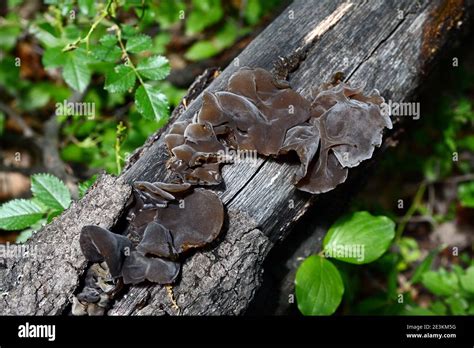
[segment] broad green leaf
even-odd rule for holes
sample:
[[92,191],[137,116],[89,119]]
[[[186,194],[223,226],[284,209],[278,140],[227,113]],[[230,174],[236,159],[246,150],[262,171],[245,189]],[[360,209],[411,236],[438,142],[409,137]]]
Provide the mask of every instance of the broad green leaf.
[[63,77],[66,83],[72,88],[77,91],[82,92],[85,90],[89,83],[91,78],[91,72],[88,67],[88,63],[89,59],[84,51],[80,49],[77,49],[66,53],[66,60],[64,64],[63,73]]
[[453,273],[448,273],[443,268],[438,271],[429,271],[423,274],[422,279],[422,284],[431,292],[436,295],[441,296],[448,296],[453,294],[459,290],[459,284],[458,277]]
[[106,76],[105,89],[112,93],[123,92],[128,90],[134,87],[136,80],[136,75],[132,68],[128,66],[124,65],[120,65],[115,68],[109,71]]
[[380,257],[389,247],[395,235],[395,223],[387,217],[383,216],[373,216],[369,213],[364,211],[354,213],[347,217],[341,219],[332,225],[324,239],[323,244],[323,250],[326,256],[333,257],[339,260],[355,264],[363,264],[372,262]]
[[37,204],[31,200],[21,199],[16,199],[0,205],[0,229],[9,230],[22,230],[34,224],[40,220],[44,213],[43,209]]
[[430,309],[432,311],[437,315],[446,315],[447,311],[447,307],[446,306],[443,302],[439,301],[436,301],[431,304]]
[[61,180],[54,176],[49,174],[34,174],[31,179],[31,189],[34,197],[50,208],[61,211],[69,207],[71,200],[71,196],[69,191],[65,184]]
[[344,291],[343,281],[339,272],[335,266],[329,261],[317,255],[314,255],[307,258],[299,267],[296,274],[295,285],[296,296],[298,307],[302,314],[307,315],[330,315],[334,313],[341,302]]
[[206,28],[213,24],[218,22],[223,16],[224,12],[220,0],[193,0],[192,3],[193,7],[192,11],[186,19],[186,35],[193,35],[197,33],[201,32]]
[[160,122],[164,122],[167,120],[169,107],[167,99],[165,95],[156,87],[152,86],[148,84],[144,84],[137,89],[135,95],[135,101],[137,109],[144,118],[154,120]]
[[454,295],[445,300],[448,305],[453,316],[454,315],[466,315],[466,312],[469,306],[468,302],[463,298],[458,295]]
[[160,56],[152,56],[145,59],[137,65],[137,71],[143,76],[150,79],[155,80],[161,80],[165,78],[169,74],[170,70],[170,66],[167,58]]
[[214,42],[210,41],[198,41],[189,48],[185,54],[185,58],[192,61],[197,61],[205,59],[213,56],[219,53],[220,49],[216,46]]
[[469,292],[474,294],[474,266],[471,266],[465,270],[465,274],[461,275],[460,278],[460,282],[463,289]]
[[134,53],[138,53],[152,48],[152,42],[151,38],[147,35],[142,34],[138,34],[138,35],[130,37],[127,41],[126,46],[126,50],[129,52]]
[[411,284],[415,284],[419,282],[421,279],[424,273],[426,273],[430,269],[432,264],[435,257],[439,251],[438,249],[434,249],[436,250],[432,250],[418,266],[415,270],[410,280]]
[[474,208],[474,181],[471,181],[471,182],[460,184],[458,188],[458,197],[460,202],[462,206],[470,208]]

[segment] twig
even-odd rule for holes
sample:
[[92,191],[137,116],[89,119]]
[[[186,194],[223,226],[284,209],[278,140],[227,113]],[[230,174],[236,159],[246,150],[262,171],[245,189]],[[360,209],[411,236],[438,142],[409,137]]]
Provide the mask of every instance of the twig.
[[0,109],[4,112],[12,119],[22,128],[23,134],[26,138],[30,138],[34,136],[35,134],[34,132],[28,125],[20,115],[9,106],[8,105],[3,103],[4,102],[0,102]]

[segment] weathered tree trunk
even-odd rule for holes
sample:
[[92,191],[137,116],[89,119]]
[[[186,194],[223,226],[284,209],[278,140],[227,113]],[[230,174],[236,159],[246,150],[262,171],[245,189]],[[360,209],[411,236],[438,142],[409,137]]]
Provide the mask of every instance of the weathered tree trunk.
[[[209,92],[224,89],[231,74],[243,66],[260,67],[270,70],[279,56],[291,56],[300,60],[297,68],[290,76],[290,85],[309,99],[313,88],[328,80],[337,71],[343,71],[351,85],[365,83],[367,91],[376,87],[385,98],[398,102],[405,101],[411,96],[448,40],[449,33],[456,32],[466,24],[468,6],[462,1],[415,1],[410,0],[388,1],[335,1],[331,0],[309,1],[298,0],[291,5],[248,46],[208,87]],[[298,165],[260,157],[256,163],[242,162],[223,167],[224,184],[215,189],[225,204],[228,217],[223,235],[217,243],[203,251],[197,251],[185,261],[180,282],[173,287],[172,292],[179,308],[173,305],[168,288],[155,285],[131,286],[125,295],[116,301],[107,314],[113,315],[206,314],[242,314],[248,306],[261,282],[262,264],[274,244],[285,237],[294,225],[310,208],[316,199],[320,205],[335,196],[331,194],[313,196],[296,190],[290,181]],[[159,132],[134,157],[133,162],[118,179],[104,175],[85,198],[74,204],[60,217],[37,233],[28,243],[28,247],[38,247],[27,256],[19,259],[5,258],[0,273],[0,314],[63,314],[69,311],[70,298],[80,285],[87,264],[78,247],[79,231],[84,224],[96,224],[108,229],[116,222],[130,193],[130,187],[126,184],[135,180],[164,181],[169,174],[165,168],[167,154],[163,142],[163,132]],[[185,119],[192,117],[201,107],[201,98],[197,97],[178,118]],[[349,190],[348,182],[336,190]]]

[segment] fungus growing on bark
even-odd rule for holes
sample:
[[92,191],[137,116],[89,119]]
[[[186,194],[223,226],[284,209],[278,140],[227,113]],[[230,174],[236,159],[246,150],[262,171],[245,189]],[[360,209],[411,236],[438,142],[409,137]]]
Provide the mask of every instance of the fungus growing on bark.
[[194,248],[201,247],[215,240],[221,231],[224,220],[224,210],[223,205],[219,197],[213,191],[202,189],[195,189],[192,193],[184,197],[181,204],[170,203],[166,209],[157,209],[156,220],[171,232],[174,247],[177,252],[181,253],[189,249]]
[[184,127],[184,123],[172,128],[169,134],[165,136],[165,142],[172,157],[168,160],[167,167],[179,175],[184,182],[193,184],[212,185],[219,184],[222,180],[220,172],[219,155],[226,148],[218,140],[211,125],[206,121],[201,123],[191,123]]
[[160,284],[170,284],[174,282],[178,275],[180,270],[180,263],[178,262],[160,258],[147,257],[139,252],[134,250],[125,260],[122,271],[123,279],[124,284],[135,284],[140,283],[146,280]]
[[209,122],[217,135],[224,135],[229,145],[240,150],[254,150],[263,155],[277,155],[284,142],[287,131],[293,127],[309,119],[310,115],[310,102],[290,88],[283,88],[275,83],[273,76],[267,71],[263,69],[253,69],[243,68],[238,71],[230,78],[227,91],[212,93],[205,93],[203,97],[203,104],[198,116],[199,122]]
[[82,252],[87,260],[95,263],[105,261],[109,269],[110,274],[115,278],[120,276],[123,261],[125,257],[125,253],[130,251],[132,244],[129,239],[124,236],[117,234],[111,232],[98,226],[92,225],[87,225],[82,228],[79,241]]

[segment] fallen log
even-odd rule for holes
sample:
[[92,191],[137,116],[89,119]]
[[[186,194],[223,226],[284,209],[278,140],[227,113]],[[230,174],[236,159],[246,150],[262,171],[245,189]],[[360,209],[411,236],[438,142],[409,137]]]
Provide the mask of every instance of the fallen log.
[[[242,66],[259,67],[270,70],[281,57],[286,57],[287,71],[278,71],[289,76],[290,86],[311,100],[312,89],[329,80],[336,71],[343,71],[348,82],[354,85],[364,83],[367,91],[377,87],[385,99],[400,102],[409,100],[447,44],[450,37],[466,25],[471,8],[462,1],[338,1],[323,0],[316,2],[298,0],[292,4],[272,23],[207,87],[208,92],[224,89],[230,76]],[[307,213],[319,214],[311,208],[316,199],[320,205],[332,197],[331,193],[313,196],[297,190],[290,181],[299,165],[260,157],[256,162],[240,162],[223,168],[224,184],[213,188],[225,204],[227,216],[223,235],[218,242],[202,251],[196,251],[184,264],[180,281],[171,288],[154,285],[138,285],[129,287],[124,294],[113,303],[108,315],[215,314],[244,314],[261,283],[262,264],[275,243],[284,239],[298,220]],[[165,181],[170,175],[164,166],[168,156],[163,141],[166,127],[150,138],[147,144],[133,156],[129,166],[118,178],[104,175],[81,201],[76,202],[63,214],[41,230],[26,245],[30,253],[19,258],[0,254],[0,314],[49,315],[69,314],[72,296],[79,291],[88,264],[80,252],[78,243],[81,227],[92,223],[110,229],[116,224],[130,193],[129,183],[136,180]],[[171,121],[191,119],[203,103],[199,94],[185,109],[181,109]],[[350,190],[350,181],[336,190]]]

